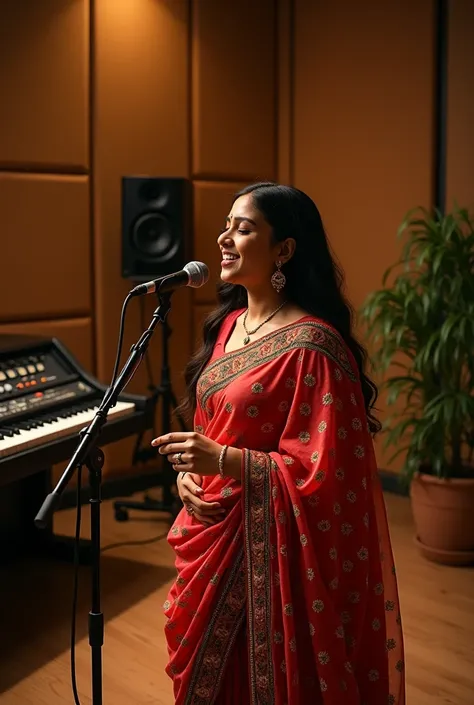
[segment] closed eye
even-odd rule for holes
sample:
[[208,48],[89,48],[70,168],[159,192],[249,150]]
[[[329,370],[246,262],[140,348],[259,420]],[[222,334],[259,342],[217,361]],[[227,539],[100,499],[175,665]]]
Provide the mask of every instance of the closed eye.
[[[252,231],[248,229],[239,229],[236,231],[240,234],[249,235]],[[229,228],[227,227],[225,227],[219,231],[219,233],[220,235],[226,233]]]

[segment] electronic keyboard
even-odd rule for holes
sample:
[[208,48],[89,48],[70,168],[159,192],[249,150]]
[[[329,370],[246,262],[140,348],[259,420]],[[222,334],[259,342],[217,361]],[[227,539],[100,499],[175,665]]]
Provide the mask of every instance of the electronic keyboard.
[[[0,553],[3,558],[21,555],[25,552],[42,553],[70,560],[73,554],[70,538],[55,536],[52,523],[45,531],[36,529],[34,519],[46,496],[52,489],[52,466],[71,459],[80,441],[80,432],[91,422],[107,388],[85,371],[61,342],[55,338],[33,338],[21,336],[0,335]],[[150,398],[129,394],[122,394],[110,410],[97,442],[100,447],[152,428],[154,412]],[[81,560],[90,561],[90,541],[81,546]]]
[[[78,433],[91,422],[106,390],[105,386],[101,384],[82,368],[67,349],[56,339],[42,339],[0,335],[0,485],[69,459],[79,441]],[[98,443],[103,444],[119,440],[151,426],[146,397],[123,394],[109,412]]]

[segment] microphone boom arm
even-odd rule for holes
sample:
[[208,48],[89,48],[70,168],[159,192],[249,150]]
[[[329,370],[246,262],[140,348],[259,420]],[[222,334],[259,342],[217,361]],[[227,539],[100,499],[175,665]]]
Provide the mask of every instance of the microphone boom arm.
[[118,397],[123,391],[139,366],[148,347],[149,342],[158,323],[164,323],[171,307],[171,298],[172,292],[167,292],[163,294],[158,293],[159,305],[155,310],[148,328],[143,333],[138,341],[133,345],[129,356],[113,386],[108,388],[92,422],[81,432],[82,438],[75,452],[53,491],[47,496],[35,519],[35,525],[39,528],[46,528],[53,512],[59,508],[62,494],[69,482],[75,470],[84,463],[89,451],[99,438],[101,431],[107,420],[107,415],[111,407],[115,405]]

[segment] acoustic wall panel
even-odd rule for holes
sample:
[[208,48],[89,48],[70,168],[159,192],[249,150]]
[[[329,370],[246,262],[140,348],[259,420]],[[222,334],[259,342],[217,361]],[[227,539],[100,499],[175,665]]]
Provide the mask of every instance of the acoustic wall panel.
[[277,92],[278,104],[277,128],[278,144],[277,156],[278,160],[278,181],[284,183],[291,183],[293,179],[293,152],[292,148],[293,132],[293,91],[294,31],[293,21],[294,17],[294,0],[277,0],[277,33],[277,55],[276,59],[278,76],[278,88]]
[[[96,311],[97,372],[100,379],[106,382],[110,380],[115,357],[121,308],[124,297],[134,283],[121,277],[121,180],[123,176],[188,177],[190,156],[189,65],[188,0],[173,0],[121,2],[114,0],[101,0],[94,4],[95,19],[94,188],[94,253],[96,273]],[[174,297],[170,323],[173,330],[169,347],[173,388],[179,398],[183,392],[182,371],[191,350],[191,316],[190,289],[177,292]],[[140,303],[136,300],[129,306],[124,342],[124,352],[139,338],[157,304],[156,297],[148,296],[145,301],[143,319],[140,313]],[[134,438],[107,449],[107,472],[129,466]],[[156,384],[161,373],[161,327],[158,325],[149,349],[151,369]],[[127,389],[142,394],[149,394],[146,366],[142,364]]]
[[249,180],[276,177],[276,129],[277,87],[276,52],[276,16],[274,0],[242,0],[238,2],[193,2],[193,172],[195,178]]
[[416,2],[386,3],[370,0],[355,4],[351,0],[329,3],[296,0],[294,139],[295,184],[308,191],[320,208],[332,244],[346,271],[350,294],[355,304],[359,305],[370,290],[380,285],[382,273],[398,254],[400,245],[396,238],[396,231],[406,211],[419,204],[430,205],[432,186],[433,104],[434,67],[433,56],[434,27],[433,4],[430,0]]
[[58,176],[19,174],[0,172],[1,251],[2,273],[0,277],[0,321],[29,320],[90,315],[91,305],[91,281],[89,199],[89,184],[87,176]]
[[[370,291],[381,286],[382,273],[398,257],[401,246],[396,234],[405,212],[418,205],[430,206],[432,196],[433,172],[434,3],[430,1],[387,3],[370,0],[355,4],[349,0],[330,3],[295,0],[294,133],[294,180],[296,185],[309,193],[318,205],[333,249],[346,274],[348,295],[357,309]],[[387,469],[391,452],[384,454],[379,446],[379,465]],[[383,409],[385,401],[382,397],[378,407]]]
[[[121,178],[126,175],[187,176],[189,151],[188,130],[188,49],[187,2],[183,0],[163,2],[118,3],[114,0],[103,0],[95,5],[96,21],[96,37],[95,170],[95,231],[96,297],[98,373],[106,380],[112,372],[122,300],[133,283],[121,277]],[[138,305],[130,307],[128,335],[136,337],[139,332]]]
[[0,78],[1,112],[0,123],[0,167],[19,168],[26,167],[34,169],[54,171],[58,168],[63,171],[88,169],[89,63],[89,0],[6,0],[1,7]]

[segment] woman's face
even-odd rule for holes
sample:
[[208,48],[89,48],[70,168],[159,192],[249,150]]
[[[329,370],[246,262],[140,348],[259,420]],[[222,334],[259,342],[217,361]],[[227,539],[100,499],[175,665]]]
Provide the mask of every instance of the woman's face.
[[281,243],[272,244],[272,237],[271,228],[258,210],[254,206],[251,193],[239,197],[234,203],[231,212],[226,219],[225,229],[219,237],[217,241],[222,253],[221,272],[221,280],[227,283],[239,284],[248,288],[259,288],[263,285],[268,285],[272,275],[275,271],[281,248]]

